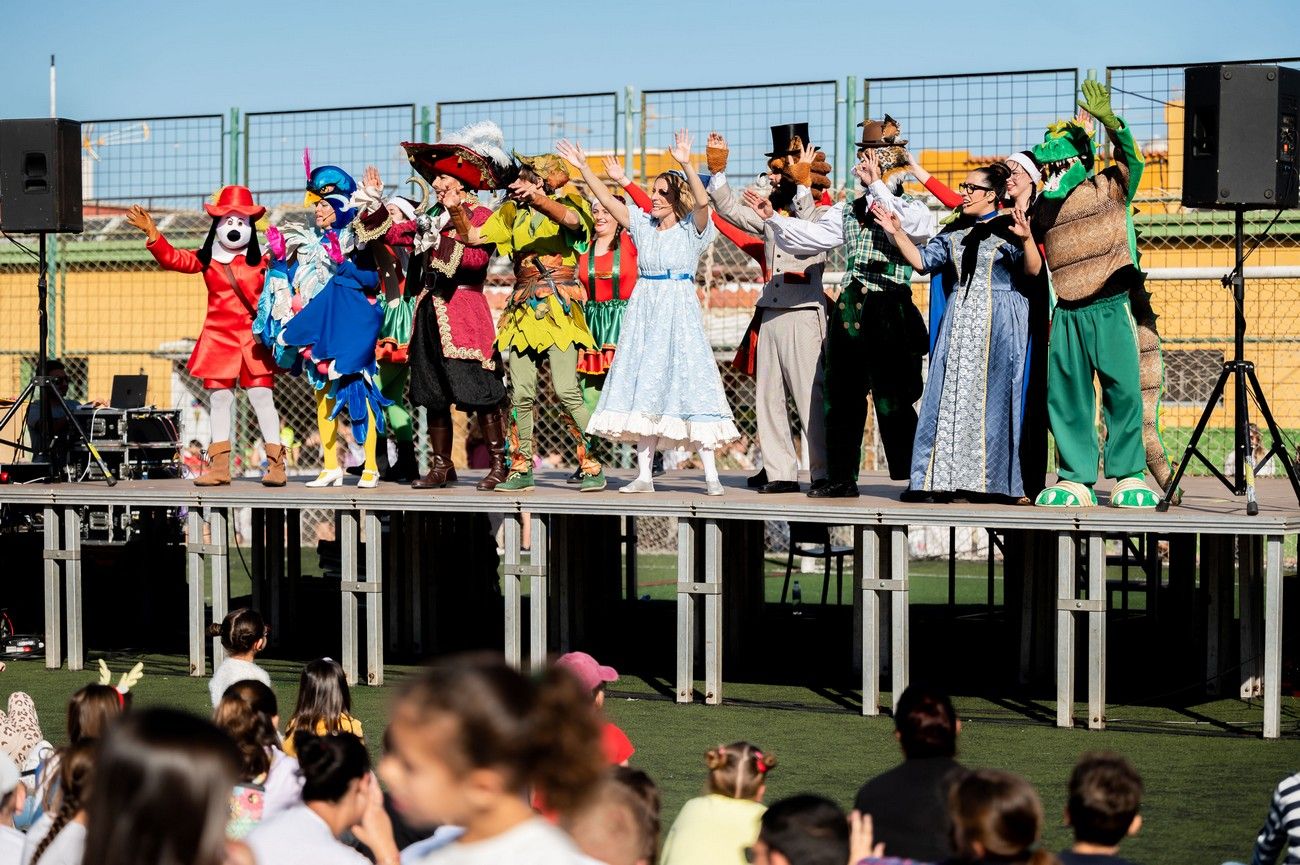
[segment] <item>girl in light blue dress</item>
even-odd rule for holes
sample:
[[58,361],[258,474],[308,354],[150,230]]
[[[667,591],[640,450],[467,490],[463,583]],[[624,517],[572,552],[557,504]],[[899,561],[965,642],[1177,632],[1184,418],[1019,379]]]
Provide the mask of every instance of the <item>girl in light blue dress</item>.
[[705,189],[690,159],[691,136],[684,130],[678,131],[671,154],[684,171],[661,173],[654,181],[650,214],[629,210],[592,170],[581,147],[564,140],[556,143],[556,152],[577,169],[601,203],[628,232],[637,246],[639,279],[626,308],[616,355],[586,432],[616,441],[634,442],[637,446],[638,478],[620,489],[625,493],[653,492],[652,461],[656,448],[678,447],[698,451],[705,470],[707,494],[723,495],[714,457],[716,448],[739,438],[704,324],[694,282],[699,259],[714,236]]

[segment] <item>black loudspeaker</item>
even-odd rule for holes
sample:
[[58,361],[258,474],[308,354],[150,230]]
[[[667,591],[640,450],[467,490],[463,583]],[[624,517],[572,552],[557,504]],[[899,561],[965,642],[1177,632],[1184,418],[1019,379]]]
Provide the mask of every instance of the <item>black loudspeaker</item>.
[[80,122],[63,119],[0,120],[0,228],[13,233],[60,232],[80,233],[83,229],[81,170],[81,126]]
[[1295,206],[1300,198],[1300,176],[1297,172],[1297,117],[1300,112],[1300,71],[1286,67],[1254,65],[1208,65],[1185,69],[1185,112],[1182,204],[1189,207],[1241,209],[1275,209]]

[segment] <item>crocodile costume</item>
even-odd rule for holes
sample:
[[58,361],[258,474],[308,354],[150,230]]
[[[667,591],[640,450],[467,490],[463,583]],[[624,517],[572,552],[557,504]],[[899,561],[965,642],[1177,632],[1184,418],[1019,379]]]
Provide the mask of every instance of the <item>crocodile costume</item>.
[[1131,206],[1145,165],[1126,123],[1113,112],[1108,87],[1092,79],[1083,82],[1080,106],[1104,126],[1115,149],[1115,164],[1092,175],[1093,147],[1087,128],[1074,120],[1054,123],[1033,152],[1048,177],[1033,215],[1034,234],[1042,243],[1057,299],[1048,348],[1048,415],[1060,457],[1059,482],[1041,492],[1036,505],[1070,507],[1095,505],[1099,450],[1095,424],[1094,377],[1100,381],[1106,430],[1105,474],[1117,480],[1109,501],[1114,507],[1155,507],[1158,497],[1142,480],[1147,467],[1162,487],[1169,482],[1170,465],[1159,436],[1158,408],[1163,376],[1159,339],[1138,258]]

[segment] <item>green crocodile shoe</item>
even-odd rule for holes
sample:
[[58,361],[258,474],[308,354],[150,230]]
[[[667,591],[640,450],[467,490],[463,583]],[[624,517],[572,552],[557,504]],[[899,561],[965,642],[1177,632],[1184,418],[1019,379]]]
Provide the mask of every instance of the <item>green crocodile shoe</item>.
[[594,492],[604,490],[608,484],[602,469],[592,475],[584,474],[581,480],[580,488],[580,492]]
[[515,471],[510,473],[507,479],[495,487],[495,491],[500,492],[510,492],[529,491],[534,489],[535,485],[533,472],[530,470],[526,472]]

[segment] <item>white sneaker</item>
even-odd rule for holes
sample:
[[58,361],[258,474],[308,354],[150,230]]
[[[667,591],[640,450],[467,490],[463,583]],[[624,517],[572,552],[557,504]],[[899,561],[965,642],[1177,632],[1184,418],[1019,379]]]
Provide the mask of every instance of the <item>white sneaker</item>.
[[725,488],[721,483],[719,479],[710,478],[706,478],[706,495],[711,496],[723,496],[725,493]]
[[643,480],[637,478],[619,489],[619,493],[628,493],[632,494],[639,493],[653,493],[655,490],[654,485],[652,480]]

